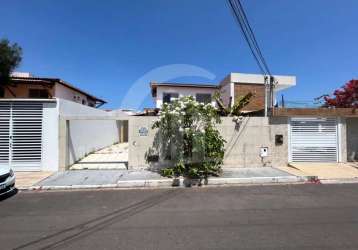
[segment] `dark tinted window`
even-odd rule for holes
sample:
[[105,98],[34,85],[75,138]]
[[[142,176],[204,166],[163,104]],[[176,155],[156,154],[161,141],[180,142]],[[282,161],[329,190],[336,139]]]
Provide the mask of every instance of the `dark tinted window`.
[[3,87],[0,87],[0,98],[6,97],[5,96],[5,91]]
[[44,89],[29,89],[29,98],[49,98],[49,95],[48,90]]
[[211,102],[211,94],[202,94],[198,93],[197,95],[196,93],[196,101],[200,103],[204,103],[206,104]]
[[169,103],[173,101],[173,100],[178,98],[179,97],[178,93],[163,93],[163,103]]

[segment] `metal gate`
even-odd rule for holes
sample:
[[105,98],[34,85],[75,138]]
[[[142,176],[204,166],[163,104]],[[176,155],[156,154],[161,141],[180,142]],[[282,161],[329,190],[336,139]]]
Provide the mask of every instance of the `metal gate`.
[[290,130],[289,157],[291,162],[338,162],[338,139],[337,118],[299,118],[291,118],[290,123]]
[[0,102],[0,166],[9,166],[16,170],[39,170],[41,166],[42,140],[42,125],[43,107],[42,103],[34,102],[26,102],[20,101],[18,102]]

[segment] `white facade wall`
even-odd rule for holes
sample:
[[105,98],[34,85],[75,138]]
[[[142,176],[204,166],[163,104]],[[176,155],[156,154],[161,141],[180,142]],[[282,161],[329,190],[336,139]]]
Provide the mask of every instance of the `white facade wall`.
[[41,171],[58,171],[59,159],[59,117],[58,102],[47,102],[43,104],[43,109],[42,132],[42,150]]
[[55,90],[55,94],[53,95],[57,98],[63,99],[71,101],[82,104],[83,99],[85,101],[84,105],[88,105],[90,103],[94,106],[95,104],[93,100],[89,100],[86,95],[85,95],[67,87],[61,84],[56,83],[54,88]]
[[[99,117],[103,116],[105,117],[110,116],[108,112],[66,100],[60,99],[56,99],[56,102],[45,102],[43,110],[42,152],[41,171],[58,171],[60,162],[60,150],[66,150],[67,164],[72,164],[82,158],[86,155],[92,152],[111,145],[119,141],[120,132],[119,127],[119,121],[111,120],[91,120],[79,119],[82,115],[87,117],[94,116]],[[69,120],[67,124],[67,142],[66,149],[60,148],[59,135],[59,123],[60,117],[74,117],[73,120]]]
[[110,116],[108,112],[79,104],[69,101],[59,99],[59,115],[65,117],[73,117],[73,119],[69,118],[67,125],[67,143],[66,162],[70,165],[92,152],[111,145],[119,141],[119,121],[113,120],[89,119],[81,119],[81,115],[87,118],[91,116],[102,116],[106,117]]
[[[237,83],[244,83],[249,84],[247,83],[258,84],[265,84],[265,79],[264,75],[260,74],[251,74],[235,73],[231,73],[228,78],[230,79],[230,82]],[[277,83],[275,86],[275,91],[279,91],[292,87],[296,85],[296,78],[297,77],[293,76],[273,75],[274,78]]]
[[220,91],[221,97],[223,101],[223,102],[227,107],[230,103],[230,99],[232,99],[232,106],[234,103],[234,83],[230,82],[225,82],[221,84],[220,85]]
[[[157,94],[155,99],[156,107],[160,109],[163,103],[163,94],[166,93],[178,93],[179,95],[179,99],[180,97],[189,96],[193,96],[195,99],[196,94],[209,94],[213,95],[219,89],[214,88],[210,88],[192,87],[187,87],[167,86],[157,86]],[[215,105],[215,101],[212,101],[212,104]]]
[[70,101],[62,99],[57,99],[59,103],[59,111],[60,115],[65,116],[89,116],[93,115],[94,116],[110,116],[110,113],[100,109],[95,108],[80,104]]

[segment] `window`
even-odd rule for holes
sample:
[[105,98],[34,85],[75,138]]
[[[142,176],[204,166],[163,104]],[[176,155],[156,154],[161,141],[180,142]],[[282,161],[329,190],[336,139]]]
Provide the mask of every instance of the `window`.
[[29,98],[49,98],[49,95],[48,90],[44,89],[29,89]]
[[163,93],[163,103],[169,103],[173,101],[179,97],[178,93]]
[[6,97],[5,96],[5,91],[3,87],[0,87],[0,98]]
[[198,93],[197,95],[196,93],[196,101],[200,103],[206,103],[204,104],[211,103],[212,100],[211,95],[211,94]]

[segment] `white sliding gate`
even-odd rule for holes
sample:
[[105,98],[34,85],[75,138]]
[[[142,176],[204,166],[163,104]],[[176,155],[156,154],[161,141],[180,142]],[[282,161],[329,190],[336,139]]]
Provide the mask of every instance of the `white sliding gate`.
[[337,162],[339,149],[338,144],[338,133],[337,118],[304,118],[300,117],[298,118],[291,118],[290,122],[289,153],[289,160],[292,162]]
[[42,150],[42,127],[43,105],[41,102],[26,102],[22,101],[14,102],[8,101],[10,102],[0,102],[0,166],[9,166],[16,170],[40,170],[41,166]]

